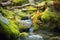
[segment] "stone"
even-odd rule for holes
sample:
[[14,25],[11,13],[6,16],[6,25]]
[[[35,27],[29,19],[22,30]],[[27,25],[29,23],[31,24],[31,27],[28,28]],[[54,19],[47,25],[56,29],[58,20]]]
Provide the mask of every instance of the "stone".
[[28,38],[28,40],[43,40],[43,37],[39,35],[30,35]]
[[32,24],[32,22],[29,18],[28,20],[20,20],[19,25],[21,25],[21,24],[25,26],[26,28],[30,28]]

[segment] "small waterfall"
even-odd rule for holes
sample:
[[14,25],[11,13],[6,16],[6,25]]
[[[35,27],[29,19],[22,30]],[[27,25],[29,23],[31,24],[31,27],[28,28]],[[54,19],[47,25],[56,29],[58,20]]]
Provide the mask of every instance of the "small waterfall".
[[[36,34],[36,35],[33,32],[34,31],[33,23],[31,17],[29,13],[27,13],[27,17],[29,18],[27,20],[24,20],[25,24],[27,24],[28,27],[30,25],[30,27],[29,27],[29,33],[30,35],[28,35],[28,37],[25,37],[21,39],[21,40],[43,40],[43,37],[39,35]],[[22,22],[22,23],[24,23]],[[30,24],[28,25],[28,24]],[[23,20],[22,21],[23,21]],[[20,39],[19,39],[20,40]]]
[[31,18],[30,14],[28,13],[27,15],[28,17],[31,21],[30,22],[32,23],[30,29],[29,30],[29,34],[33,34],[34,28],[33,29],[33,24]]
[[29,30],[29,34],[30,34],[27,39],[28,40],[43,40],[43,37],[39,35],[36,35],[32,32],[34,31],[33,22],[32,22],[30,14],[28,14],[28,18],[30,19],[32,24]]
[[32,34],[33,34],[34,28],[32,26],[29,30],[29,33]]

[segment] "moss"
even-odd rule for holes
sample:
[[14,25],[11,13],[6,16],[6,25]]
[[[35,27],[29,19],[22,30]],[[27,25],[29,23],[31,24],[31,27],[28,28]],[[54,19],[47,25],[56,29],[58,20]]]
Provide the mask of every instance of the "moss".
[[28,33],[24,32],[23,32],[21,33],[20,34],[20,39],[22,40],[26,40],[27,36],[28,38]]
[[35,31],[39,30],[39,25],[35,24],[34,25],[34,29]]
[[19,27],[20,32],[21,31],[28,28],[25,27],[27,26],[25,26],[21,24]]
[[13,1],[14,5],[22,5],[24,3],[28,3],[28,0],[13,0],[12,3]]
[[20,12],[20,15],[19,15],[21,19],[21,20],[25,20],[28,19],[27,14],[24,12]]
[[60,27],[60,21],[59,23],[60,17],[60,15],[55,12],[51,12],[49,8],[48,8],[41,14],[43,15],[35,15],[37,14],[33,15],[32,19],[33,19],[34,28],[35,30],[44,29],[50,30],[55,28],[56,26],[59,27]]
[[29,35],[27,34],[29,33],[24,32],[20,33],[21,38],[22,37],[25,37]]
[[49,9],[46,9],[43,13],[41,17],[41,20],[43,20],[47,22],[48,22],[53,18],[55,21],[57,18],[57,17],[56,13],[50,12]]

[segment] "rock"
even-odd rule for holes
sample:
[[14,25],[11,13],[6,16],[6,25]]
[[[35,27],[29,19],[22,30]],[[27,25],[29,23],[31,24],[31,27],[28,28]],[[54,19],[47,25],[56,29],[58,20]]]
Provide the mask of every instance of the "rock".
[[30,35],[28,38],[28,40],[43,40],[43,37],[38,35]]
[[26,28],[30,28],[32,24],[32,22],[29,18],[28,20],[20,20],[19,25],[21,25],[21,24],[25,26]]

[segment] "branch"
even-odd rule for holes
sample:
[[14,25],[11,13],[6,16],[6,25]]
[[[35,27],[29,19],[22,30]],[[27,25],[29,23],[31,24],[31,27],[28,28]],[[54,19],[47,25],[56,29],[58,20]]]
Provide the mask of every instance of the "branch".
[[25,5],[18,6],[14,6],[9,9],[20,9],[24,8],[28,6],[36,6],[33,4],[23,4]]
[[45,7],[46,5],[46,7],[52,5],[53,2],[48,3],[46,2],[42,2],[44,3],[40,3],[44,5],[37,6],[34,4],[27,4],[20,6],[16,6],[11,8],[11,9],[18,8],[16,9],[21,9],[27,6],[31,6],[37,8]]
[[[60,2],[53,1],[47,2],[40,3],[44,5],[37,6],[33,4],[28,4],[30,3],[19,6],[13,6],[13,3],[9,1],[8,2],[0,3],[0,5],[5,6],[9,5],[10,7],[10,9],[17,9],[15,8],[20,9],[21,9],[27,6],[31,6],[36,8],[47,7],[51,6],[51,5],[55,6],[53,5],[60,5]],[[12,6],[11,7],[11,5],[12,5]]]
[[1,2],[0,5],[1,6],[9,6],[13,5],[13,3],[9,1],[5,2]]

